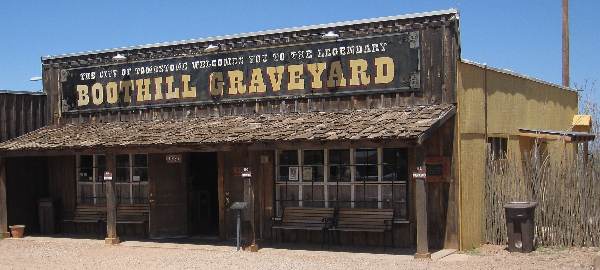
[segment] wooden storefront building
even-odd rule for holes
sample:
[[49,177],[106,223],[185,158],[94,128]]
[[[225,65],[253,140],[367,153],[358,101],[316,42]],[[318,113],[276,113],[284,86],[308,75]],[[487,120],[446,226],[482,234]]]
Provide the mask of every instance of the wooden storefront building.
[[[467,248],[481,241],[481,208],[478,204],[484,175],[477,182],[479,168],[468,159],[485,160],[486,139],[479,131],[463,132],[463,127],[473,126],[471,118],[480,101],[470,87],[479,86],[477,66],[460,60],[458,13],[453,10],[320,25],[42,58],[44,89],[47,100],[47,126],[0,144],[0,230],[6,231],[6,224],[26,223],[31,232],[39,231],[36,211],[24,212],[21,205],[36,205],[38,198],[51,197],[56,210],[56,232],[106,234],[99,225],[85,218],[104,214],[109,224],[108,238],[131,236],[157,238],[209,235],[231,240],[235,233],[235,213],[227,209],[233,202],[254,200],[253,208],[257,240],[271,240],[273,221],[282,218],[286,208],[379,209],[393,209],[391,224],[394,246],[414,248],[424,234],[429,239],[419,244],[434,248]],[[368,233],[342,233],[341,244],[389,245],[389,239]],[[284,231],[286,241],[320,241],[320,232]],[[420,165],[427,168],[426,186],[421,190],[411,175]],[[571,95],[571,91],[542,83],[561,92],[556,95],[557,101]],[[251,182],[241,178],[242,168],[249,168],[252,174]],[[246,210],[245,220],[250,220],[252,211]],[[509,74],[505,81],[520,79]]]

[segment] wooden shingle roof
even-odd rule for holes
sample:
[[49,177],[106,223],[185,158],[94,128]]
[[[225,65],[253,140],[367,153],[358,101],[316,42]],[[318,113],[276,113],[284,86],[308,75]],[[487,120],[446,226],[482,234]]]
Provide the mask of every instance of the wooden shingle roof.
[[421,143],[428,132],[441,124],[455,113],[455,106],[450,104],[439,104],[437,105],[420,105],[378,109],[353,110],[330,112],[319,112],[230,116],[218,116],[180,120],[124,121],[97,123],[71,124],[44,127],[9,141],[0,144],[0,152],[78,149],[88,149],[98,147],[180,146],[209,144],[226,144],[266,142],[344,141],[373,140],[377,139],[394,140],[412,140],[416,143]]

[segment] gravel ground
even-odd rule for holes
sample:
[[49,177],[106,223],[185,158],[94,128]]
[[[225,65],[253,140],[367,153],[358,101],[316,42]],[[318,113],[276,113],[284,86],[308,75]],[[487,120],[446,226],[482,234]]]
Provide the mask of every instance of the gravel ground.
[[117,246],[105,246],[102,241],[65,238],[28,237],[24,239],[9,239],[0,241],[0,269],[168,269],[317,269],[321,270],[330,269],[592,269],[592,259],[600,250],[593,248],[555,249],[541,248],[531,254],[512,254],[505,251],[503,246],[486,245],[478,249],[462,253],[456,253],[443,258],[426,261],[415,260],[409,255],[377,254],[373,253],[299,250],[264,248],[257,253],[243,252],[235,252],[233,247],[225,246],[153,243],[149,242],[126,242]]

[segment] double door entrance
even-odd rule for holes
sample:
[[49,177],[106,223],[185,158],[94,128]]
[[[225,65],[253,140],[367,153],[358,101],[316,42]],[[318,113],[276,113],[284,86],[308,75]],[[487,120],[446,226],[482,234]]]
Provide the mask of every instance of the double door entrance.
[[153,154],[149,155],[149,182],[150,186],[149,195],[150,210],[149,233],[150,238],[162,238],[185,237],[197,235],[210,236],[218,236],[219,218],[218,193],[218,175],[217,154],[212,152],[190,153],[178,155]]

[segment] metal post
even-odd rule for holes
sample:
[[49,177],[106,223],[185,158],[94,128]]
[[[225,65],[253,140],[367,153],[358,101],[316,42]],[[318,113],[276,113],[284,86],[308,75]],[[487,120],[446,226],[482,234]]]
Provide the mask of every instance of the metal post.
[[241,209],[237,210],[236,209],[237,215],[237,221],[236,228],[237,236],[236,243],[237,251],[241,250],[240,249],[241,243]]

